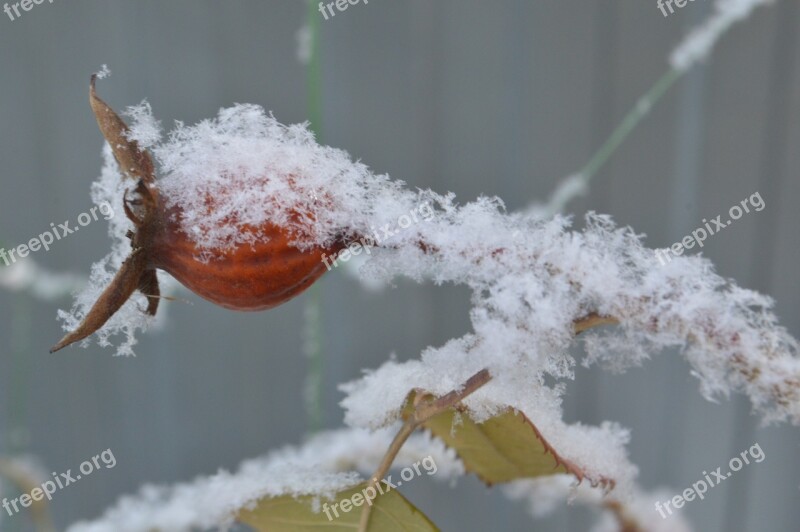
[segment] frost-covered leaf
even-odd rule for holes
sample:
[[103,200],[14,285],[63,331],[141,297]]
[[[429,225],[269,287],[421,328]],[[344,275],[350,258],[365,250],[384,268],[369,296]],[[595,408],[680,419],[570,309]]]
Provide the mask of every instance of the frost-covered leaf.
[[[424,423],[424,427],[455,451],[464,464],[466,470],[475,474],[488,485],[522,479],[561,474],[571,474],[581,480],[588,476],[581,469],[558,454],[543,437],[534,424],[522,413],[510,408],[480,423],[475,422],[464,406],[457,406],[433,417]],[[411,391],[404,409],[404,417],[408,416],[420,391]],[[606,478],[588,478],[592,484],[613,484]]]
[[[396,427],[372,432],[358,429],[345,429],[319,433],[297,446],[289,446],[274,450],[265,456],[244,461],[234,472],[223,471],[170,485],[145,485],[136,493],[123,496],[100,516],[76,523],[66,528],[67,532],[192,532],[202,530],[230,530],[242,509],[256,507],[258,501],[287,497],[305,500],[319,499],[320,504],[336,502],[334,495],[360,483],[376,470],[395,434]],[[441,441],[420,432],[411,437],[398,455],[395,466],[404,467],[427,458],[436,462],[435,472],[424,469],[436,483],[450,483],[463,475],[463,467],[452,451],[445,448]]]
[[[361,515],[366,505],[363,494],[367,486],[366,482],[355,487],[338,493],[331,502],[321,502],[316,498],[308,496],[296,498],[291,496],[261,499],[253,510],[246,510],[240,513],[238,520],[252,527],[259,532],[311,532],[323,530],[327,532],[350,531],[357,529]],[[373,508],[368,529],[371,532],[426,532],[439,530],[432,522],[394,488],[382,495],[378,495],[372,503]],[[353,501],[344,506],[350,510],[346,512],[342,510],[342,501]],[[319,507],[319,511],[314,511],[315,506]],[[359,502],[358,506],[353,506],[354,502]]]

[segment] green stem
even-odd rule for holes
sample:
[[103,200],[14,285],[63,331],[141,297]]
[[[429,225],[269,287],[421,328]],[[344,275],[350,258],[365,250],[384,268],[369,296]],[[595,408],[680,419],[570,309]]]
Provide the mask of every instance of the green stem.
[[315,286],[309,290],[305,310],[304,337],[304,349],[309,361],[309,365],[305,383],[305,400],[307,416],[308,429],[310,433],[318,432],[322,427],[323,420],[322,397],[324,362],[321,339],[322,335],[321,318],[321,300],[319,287]]
[[314,0],[308,0],[308,5],[306,23],[309,33],[311,51],[307,69],[307,96],[308,118],[311,124],[311,128],[317,137],[318,142],[321,142],[322,120],[322,84],[320,44],[320,17]]
[[[321,431],[323,417],[322,396],[324,367],[324,361],[322,348],[321,301],[321,286],[316,284],[308,290],[305,314],[305,351],[309,361],[309,366],[305,386],[305,400],[309,433]],[[320,17],[313,0],[308,0],[306,19],[310,42],[311,51],[307,69],[307,96],[308,118],[311,129],[315,134],[317,141],[321,143],[322,117],[322,88],[320,46]]]
[[641,96],[634,107],[630,109],[621,122],[602,145],[579,172],[564,180],[552,194],[545,207],[543,214],[547,217],[551,217],[563,211],[568,203],[577,196],[585,194],[591,180],[608,161],[611,157],[643,119],[685,72],[674,69],[670,69],[659,78],[656,82],[646,93]]
[[686,72],[670,69],[638,100],[636,104],[627,114],[603,145],[591,158],[579,173],[583,182],[587,184],[604,165],[635,128],[649,112],[652,107],[662,98],[676,81]]

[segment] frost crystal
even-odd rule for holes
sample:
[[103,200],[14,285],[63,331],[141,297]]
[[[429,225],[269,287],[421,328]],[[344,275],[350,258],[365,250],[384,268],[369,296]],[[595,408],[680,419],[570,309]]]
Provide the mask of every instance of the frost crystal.
[[149,103],[145,100],[138,105],[129,107],[126,111],[126,115],[132,119],[132,126],[128,134],[128,138],[137,142],[140,148],[147,149],[151,147],[160,141],[162,136],[160,122],[153,117],[151,108]]
[[696,63],[705,59],[721,36],[733,25],[737,22],[746,19],[755,8],[770,3],[776,0],[717,0],[714,5],[714,13],[701,25],[688,34],[683,40],[673,51],[670,57],[671,66],[678,70],[687,70]]
[[94,73],[98,80],[99,79],[104,79],[108,78],[111,74],[111,72],[106,64],[103,64],[98,72]]
[[[393,433],[387,430],[373,433],[357,430],[343,430],[319,434],[300,447],[287,447],[261,458],[245,461],[234,474],[222,470],[214,475],[171,486],[144,486],[137,495],[123,497],[101,517],[94,521],[77,523],[68,528],[68,532],[136,532],[152,530],[179,532],[229,526],[240,509],[252,506],[259,499],[265,497],[315,495],[325,499],[330,498],[337,492],[357,484],[361,479],[357,473],[347,471],[355,469],[368,476],[377,466],[384,451],[391,441]],[[410,439],[398,457],[396,467],[404,467],[430,455],[437,467],[434,478],[441,480],[454,478],[463,474],[463,468],[452,452],[447,450],[442,443],[420,434]]]
[[[392,225],[423,202],[435,207],[435,217],[393,234],[373,250],[362,270],[367,277],[386,282],[397,276],[467,285],[472,291],[472,333],[424,352],[421,359],[401,366],[391,364],[347,388],[348,421],[353,425],[376,426],[393,419],[407,390],[420,385],[435,393],[449,391],[477,371],[488,367],[495,379],[467,402],[480,414],[487,415],[504,404],[518,408],[544,427],[551,419],[560,420],[558,397],[561,389],[535,385],[548,375],[557,379],[571,378],[574,361],[568,350],[574,336],[574,323],[592,313],[614,317],[621,325],[613,333],[588,335],[589,362],[599,361],[620,371],[669,346],[682,349],[700,380],[703,393],[710,398],[737,390],[747,392],[757,410],[772,420],[800,421],[798,345],[770,312],[772,301],[718,276],[709,262],[701,257],[679,257],[662,266],[631,229],[616,227],[609,217],[590,213],[582,230],[573,229],[570,218],[542,220],[506,213],[500,199],[483,197],[459,206],[452,194],[441,195],[429,190],[413,191],[351,159],[346,152],[317,144],[305,124],[284,126],[256,105],[237,105],[193,126],[178,125],[167,139],[151,147],[162,170],[156,185],[165,202],[181,207],[181,228],[203,249],[223,249],[252,242],[259,235],[245,229],[271,223],[294,230],[296,245],[301,248],[373,235],[385,224]],[[104,286],[130,248],[124,235],[131,223],[121,215],[111,220],[111,232],[118,240],[111,254],[93,268],[93,285]],[[123,183],[106,149],[106,169],[93,191],[95,201],[109,201],[117,212],[122,212]],[[125,331],[129,351],[135,329],[146,325],[142,297],[113,318],[100,337],[104,343],[110,331]],[[146,105],[134,113],[133,132],[153,122]],[[78,317],[94,298],[84,293],[76,305]],[[65,315],[69,326],[76,320]]]
[[[598,522],[590,532],[617,532],[621,530],[641,530],[651,532],[689,532],[690,528],[681,515],[676,513],[666,520],[661,518],[654,508],[655,501],[666,499],[671,495],[669,491],[663,490],[652,493],[645,493],[637,489],[625,501],[607,497],[600,489],[592,487],[584,483],[577,484],[571,475],[555,475],[551,476],[513,482],[503,490],[512,499],[526,501],[532,516],[541,517],[551,514],[563,503],[578,504],[599,510],[601,514]],[[622,518],[628,523],[628,527],[619,526]]]
[[[305,124],[284,126],[257,105],[238,105],[221,111],[216,119],[204,121],[194,126],[179,125],[167,140],[152,149],[163,173],[157,184],[168,205],[178,205],[182,210],[181,222],[184,230],[201,248],[224,249],[252,241],[253,234],[242,229],[262,226],[265,221],[309,234],[312,240],[297,240],[297,246],[328,243],[343,234],[371,234],[371,226],[396,220],[413,195],[401,190],[402,183],[389,181],[388,176],[376,176],[362,164],[352,161],[346,152],[317,144]],[[209,204],[209,198],[213,198],[213,209]]]
[[[106,143],[103,152],[104,164],[100,179],[92,185],[92,200],[96,205],[109,204],[116,215],[109,219],[109,234],[112,239],[112,249],[110,253],[92,266],[88,284],[84,289],[76,293],[74,304],[69,312],[61,310],[57,314],[66,331],[74,330],[84,318],[102,292],[111,281],[130,251],[130,242],[125,236],[126,232],[133,229],[132,223],[123,214],[123,197],[125,190],[125,184],[109,147]],[[134,355],[133,346],[137,343],[135,335],[137,330],[144,330],[164,319],[165,313],[161,313],[157,318],[153,318],[144,312],[147,306],[147,298],[137,291],[97,334],[97,343],[102,346],[112,346],[110,338],[118,334],[123,336],[123,342],[117,346],[116,354],[124,356]],[[175,283],[168,274],[158,271],[159,281],[165,283],[167,287],[174,287]],[[89,342],[88,338],[80,344],[86,346]],[[168,294],[171,288],[167,288],[162,294]]]
[[[789,420],[800,425],[800,365],[797,342],[776,322],[771,299],[740,287],[716,274],[710,261],[698,256],[678,256],[663,266],[631,228],[615,226],[610,217],[589,212],[581,229],[562,215],[546,220],[506,212],[501,199],[485,197],[459,205],[452,194],[441,195],[429,190],[409,191],[399,182],[377,175],[342,151],[318,145],[305,125],[284,126],[255,105],[236,105],[192,127],[181,124],[164,140],[151,145],[162,171],[156,187],[167,204],[179,207],[181,228],[201,249],[216,250],[247,244],[260,235],[246,229],[269,223],[288,228],[295,237],[294,244],[302,248],[373,235],[386,224],[391,226],[422,203],[432,206],[435,216],[392,234],[373,249],[362,269],[363,275],[386,283],[401,275],[417,281],[464,284],[472,290],[471,332],[437,347],[428,347],[417,361],[390,362],[343,387],[347,423],[354,428],[375,429],[393,424],[410,389],[421,388],[438,395],[452,391],[477,371],[488,368],[493,380],[466,399],[465,405],[478,422],[511,407],[523,412],[558,453],[590,476],[615,479],[619,494],[633,493],[636,468],[627,460],[628,431],[610,422],[597,427],[563,423],[561,405],[565,379],[572,379],[575,360],[568,349],[575,339],[576,325],[593,316],[604,316],[618,323],[613,329],[585,334],[586,364],[598,363],[620,372],[667,348],[679,348],[690,362],[705,397],[712,398],[735,391],[744,392],[767,421]],[[165,492],[151,488],[140,497],[148,507],[167,497],[163,518],[167,523],[184,505],[201,501],[209,524],[258,496],[288,493],[316,493],[354,481],[349,475],[321,476],[270,461],[254,467],[258,474],[214,477],[206,483]],[[93,268],[93,285],[99,288],[79,296],[73,315],[62,315],[73,326],[128,253],[128,220],[119,215],[111,220],[111,233],[118,240],[111,254]],[[128,337],[121,352],[130,352],[136,329],[146,326],[143,297],[128,303],[100,333],[101,344],[117,331]],[[106,167],[93,192],[94,201],[107,201],[121,213],[122,181],[107,148]],[[153,121],[146,106],[134,113],[133,131],[148,131]],[[210,503],[222,490],[230,494],[223,506]],[[135,503],[122,501],[123,509]],[[143,510],[140,519],[151,519]]]

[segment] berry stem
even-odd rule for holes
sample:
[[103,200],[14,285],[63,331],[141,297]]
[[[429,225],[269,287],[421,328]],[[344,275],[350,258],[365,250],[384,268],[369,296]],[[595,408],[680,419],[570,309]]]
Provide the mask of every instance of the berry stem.
[[[305,336],[304,350],[309,362],[309,366],[305,384],[305,401],[309,433],[317,432],[322,429],[323,417],[322,397],[324,378],[324,359],[322,350],[321,289],[318,283],[309,288],[306,301],[304,330]],[[307,0],[306,23],[309,34],[311,52],[308,63],[306,81],[308,117],[310,128],[315,134],[317,142],[321,142],[322,104],[322,91],[320,45],[320,20],[313,0]]]

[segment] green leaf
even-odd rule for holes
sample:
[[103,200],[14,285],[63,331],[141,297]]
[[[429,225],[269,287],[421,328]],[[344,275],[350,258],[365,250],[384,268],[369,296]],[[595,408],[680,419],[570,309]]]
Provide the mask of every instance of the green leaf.
[[[426,420],[424,427],[455,451],[464,464],[466,470],[475,474],[488,485],[508,482],[519,479],[537,477],[563,473],[572,474],[583,481],[587,474],[574,464],[559,455],[542,436],[534,424],[523,414],[510,408],[481,423],[476,423],[462,404]],[[410,393],[402,413],[404,418],[411,414],[416,395],[431,398],[430,394],[417,390]],[[612,481],[602,478],[588,478],[592,484],[614,485]]]
[[[286,496],[261,499],[254,510],[244,510],[239,513],[238,520],[260,532],[315,532],[323,530],[327,532],[351,532],[358,529],[360,517],[366,505],[364,494],[368,483],[364,483],[355,487],[338,493],[332,501],[320,497],[320,504],[327,504],[316,514],[312,507],[313,496],[294,497]],[[373,507],[368,530],[372,532],[431,532],[439,530],[432,522],[397,491],[382,484],[383,495],[378,494],[372,502]],[[344,504],[349,511],[343,511],[342,501],[351,501]],[[353,506],[353,502],[360,502],[359,506]]]

